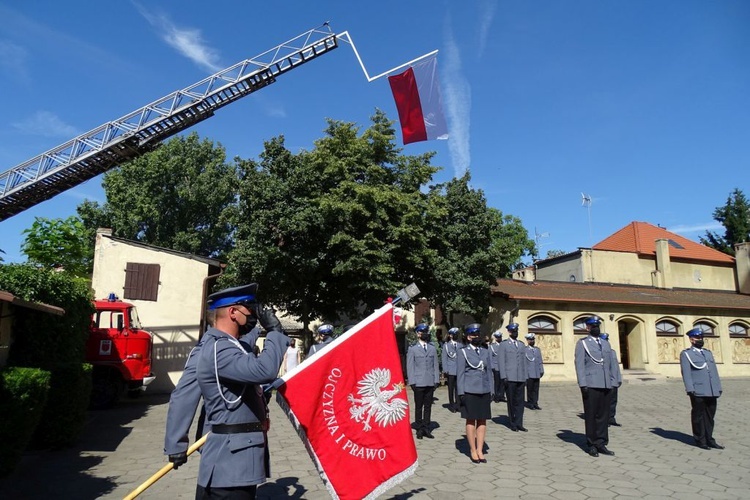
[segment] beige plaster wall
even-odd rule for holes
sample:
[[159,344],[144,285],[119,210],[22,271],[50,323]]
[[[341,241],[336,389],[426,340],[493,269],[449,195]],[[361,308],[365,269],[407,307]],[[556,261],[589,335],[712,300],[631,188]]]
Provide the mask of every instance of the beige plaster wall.
[[[199,338],[203,288],[203,281],[208,273],[208,265],[191,259],[116,241],[102,235],[97,235],[92,285],[96,298],[105,298],[112,290],[123,300],[133,303],[136,307],[143,327],[154,334],[153,370],[157,378],[147,389],[154,392],[167,392],[172,390],[178,381],[190,350]],[[133,300],[123,299],[123,289],[125,281],[125,267],[128,262],[155,264],[160,264],[160,281],[157,301]]]
[[731,291],[736,291],[735,271],[733,267],[723,267],[703,265],[693,263],[673,262],[671,263],[672,275],[672,286],[676,288],[688,288],[718,290]]

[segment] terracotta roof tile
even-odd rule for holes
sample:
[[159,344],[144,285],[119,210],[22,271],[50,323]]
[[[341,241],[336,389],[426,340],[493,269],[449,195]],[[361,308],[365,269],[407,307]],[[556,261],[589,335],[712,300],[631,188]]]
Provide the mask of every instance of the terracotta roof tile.
[[594,250],[614,251],[636,253],[640,255],[656,256],[656,239],[669,239],[669,250],[671,258],[727,263],[734,264],[734,257],[700,244],[664,229],[645,222],[632,222],[626,226],[593,246]]
[[733,292],[678,289],[662,289],[644,286],[548,281],[529,282],[509,279],[499,279],[491,289],[492,295],[507,296],[509,299],[547,301],[563,303],[612,304],[632,305],[654,307],[678,307],[692,309],[714,308],[739,311],[741,315],[750,315],[750,296]]

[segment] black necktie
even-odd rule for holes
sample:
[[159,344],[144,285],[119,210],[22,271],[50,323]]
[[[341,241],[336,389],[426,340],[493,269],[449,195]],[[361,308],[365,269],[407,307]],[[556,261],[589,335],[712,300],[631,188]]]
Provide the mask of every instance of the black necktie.
[[426,344],[423,344],[423,348],[426,353]]
[[476,352],[478,356],[479,354],[479,348],[475,348],[475,352]]
[[601,343],[599,338],[596,338],[596,341],[599,347],[601,348]]

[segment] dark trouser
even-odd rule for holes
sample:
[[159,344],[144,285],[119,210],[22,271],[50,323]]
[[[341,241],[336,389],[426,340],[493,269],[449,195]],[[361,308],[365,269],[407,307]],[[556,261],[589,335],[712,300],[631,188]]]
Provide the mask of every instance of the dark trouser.
[[588,388],[587,391],[582,390],[585,421],[585,429],[587,444],[590,447],[599,447],[608,445],[608,425],[611,393],[611,389],[599,388]]
[[538,405],[539,394],[540,379],[538,378],[528,378],[526,384],[527,402],[532,409]]
[[455,375],[447,374],[447,382],[449,402],[449,408],[458,408],[457,382],[457,376]]
[[415,405],[415,421],[417,429],[428,430],[431,419],[431,409],[433,400],[434,386],[422,387],[413,386]]
[[712,397],[690,396],[691,408],[691,420],[693,436],[697,444],[702,445],[712,445],[716,443],[713,437],[714,419],[717,408],[717,397]]
[[196,491],[196,500],[254,500],[256,497],[256,493],[257,485],[253,485],[240,487],[229,487],[225,488],[205,487],[198,485]]
[[492,370],[494,381],[495,393],[494,398],[494,402],[498,402],[502,400],[505,396],[505,386],[501,380],[499,370]]
[[507,398],[508,414],[510,421],[510,425],[511,429],[518,428],[523,426],[524,400],[524,388],[525,382],[519,382],[507,381]]
[[610,411],[609,418],[608,422],[613,423],[611,422],[616,422],[616,410],[618,398],[618,388],[614,386],[611,390]]

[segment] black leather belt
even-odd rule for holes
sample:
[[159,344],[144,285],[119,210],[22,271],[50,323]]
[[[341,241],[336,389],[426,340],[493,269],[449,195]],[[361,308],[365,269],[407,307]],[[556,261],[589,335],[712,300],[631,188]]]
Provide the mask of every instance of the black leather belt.
[[260,432],[264,431],[264,425],[260,422],[255,422],[251,423],[231,424],[217,424],[211,426],[211,432],[217,434],[234,434],[239,433]]

